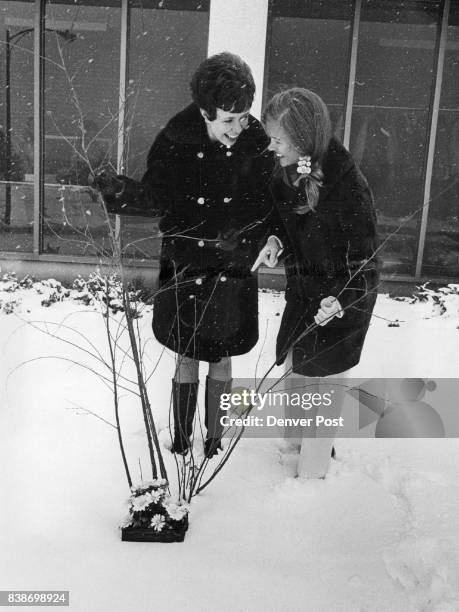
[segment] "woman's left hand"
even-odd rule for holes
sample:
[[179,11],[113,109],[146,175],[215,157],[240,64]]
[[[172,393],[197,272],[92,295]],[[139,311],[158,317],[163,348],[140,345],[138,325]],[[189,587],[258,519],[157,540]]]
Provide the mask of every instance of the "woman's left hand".
[[338,300],[334,296],[329,296],[329,297],[322,299],[320,303],[320,307],[317,313],[314,317],[314,320],[317,325],[323,326],[327,324],[332,318],[336,317],[340,318],[345,314]]
[[216,246],[224,251],[231,251],[235,250],[238,246],[239,242],[239,237],[241,232],[232,228],[224,232],[219,231],[217,238]]

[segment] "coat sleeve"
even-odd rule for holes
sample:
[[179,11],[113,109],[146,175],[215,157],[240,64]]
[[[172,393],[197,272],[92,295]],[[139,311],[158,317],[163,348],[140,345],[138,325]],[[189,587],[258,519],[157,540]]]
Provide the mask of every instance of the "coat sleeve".
[[164,215],[173,199],[176,174],[176,145],[170,141],[167,137],[160,133],[150,149],[147,159],[147,168],[140,182],[123,175],[117,177],[124,182],[124,189],[115,197],[105,198],[109,212],[124,215],[136,215],[150,217],[159,217]]
[[234,177],[234,193],[238,204],[228,225],[236,229],[239,235],[252,243],[260,244],[265,236],[272,207],[272,199],[269,187],[274,165],[274,160],[271,153],[267,148],[269,141],[261,125],[258,121],[252,118],[251,126],[244,138],[244,152]]
[[272,176],[269,184],[270,206],[270,211],[267,217],[264,227],[264,233],[262,241],[262,245],[264,246],[269,236],[274,235],[282,242],[282,253],[279,257],[279,261],[281,261],[291,252],[290,241],[289,237],[286,231],[285,226],[278,208],[278,203],[281,199],[278,192],[278,183]]
[[285,227],[275,203],[273,202],[264,227],[264,233],[262,241],[263,245],[264,245],[270,236],[274,235],[281,241],[283,250],[281,257],[283,257],[290,251],[288,235],[285,230]]
[[340,264],[340,269],[336,270],[336,278],[330,294],[337,298],[344,310],[344,315],[341,321],[348,325],[353,317],[359,310],[364,309],[368,295],[376,292],[379,273],[379,263],[377,257],[377,242],[376,219],[373,202],[373,196],[366,180],[355,166],[343,179],[342,192],[342,206],[340,210],[340,222],[341,242],[344,255]]
[[254,227],[249,233],[251,239],[256,240],[261,244],[266,236],[271,222],[271,217],[274,208],[273,201],[269,187],[273,169],[273,163],[271,155],[267,152],[263,152],[260,156],[254,159],[253,170],[253,188],[250,193],[246,194],[246,205],[252,207],[256,211]]

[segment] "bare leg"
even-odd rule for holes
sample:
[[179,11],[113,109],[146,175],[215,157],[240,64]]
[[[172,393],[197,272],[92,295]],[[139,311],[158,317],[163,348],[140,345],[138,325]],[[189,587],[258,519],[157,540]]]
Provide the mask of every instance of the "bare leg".
[[219,362],[213,363],[209,363],[209,378],[216,380],[223,381],[227,381],[231,380],[232,376],[232,366],[231,357],[223,357]]
[[176,369],[174,377],[175,382],[180,384],[187,383],[194,383],[198,382],[199,370],[199,361],[197,360],[179,355],[177,360]]
[[[330,406],[321,405],[309,411],[308,416],[313,419],[313,427],[309,428],[310,432],[310,436],[304,436],[302,442],[298,465],[298,476],[301,478],[325,478],[329,468],[331,456],[331,452],[337,428],[333,426],[327,426],[323,423],[316,426],[316,417],[321,416],[332,419],[340,417],[345,397],[345,390],[337,386],[332,388],[334,389],[332,402]],[[317,382],[317,392],[322,393],[328,391],[327,378],[315,379]],[[340,379],[347,377],[348,371],[335,376]]]
[[[290,350],[284,364],[284,372],[286,376],[283,383],[283,388],[291,397],[294,393],[300,395],[308,390],[304,387],[308,382],[308,378],[292,372],[292,354]],[[303,433],[303,429],[298,427],[294,428],[286,426],[283,431],[284,439],[283,448],[288,452],[299,452],[302,440]],[[293,406],[285,404],[284,418],[302,418],[310,416],[305,410],[298,406]]]

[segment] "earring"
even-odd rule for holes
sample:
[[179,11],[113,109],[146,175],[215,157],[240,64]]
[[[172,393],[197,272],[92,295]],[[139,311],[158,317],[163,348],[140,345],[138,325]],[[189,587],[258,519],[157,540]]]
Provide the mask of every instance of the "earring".
[[300,156],[298,161],[297,172],[299,174],[308,174],[308,176],[311,172],[311,158],[308,154],[304,156]]

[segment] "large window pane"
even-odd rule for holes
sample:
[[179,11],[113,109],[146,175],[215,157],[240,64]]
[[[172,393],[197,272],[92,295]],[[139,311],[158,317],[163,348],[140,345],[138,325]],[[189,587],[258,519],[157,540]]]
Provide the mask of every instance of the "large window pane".
[[[128,146],[127,173],[138,180],[144,172],[148,151],[156,135],[172,116],[191,102],[189,82],[193,73],[201,61],[205,59],[207,52],[209,1],[162,0],[164,1],[131,1],[130,23],[129,82],[127,124]],[[143,259],[157,256],[160,248],[160,239],[156,221],[149,218],[122,218],[122,239],[124,252],[127,256]]]
[[365,0],[363,4],[359,39],[356,81],[350,148],[372,187],[376,201],[379,225],[383,239],[389,238],[383,251],[384,269],[409,274],[414,274],[422,209],[426,154],[428,138],[428,116],[433,82],[434,56],[439,10],[439,1]]
[[120,2],[108,1],[79,0],[70,2],[48,0],[46,8],[45,57],[45,187],[43,249],[45,253],[89,255],[107,253],[107,227],[102,209],[97,199],[87,187],[89,174],[106,165],[116,168],[117,137],[118,133],[120,24]]
[[344,126],[344,107],[348,69],[348,53],[350,42],[352,4],[351,0],[343,0],[338,3],[322,0],[295,1],[289,0],[273,0],[267,45],[267,86],[265,92],[265,100],[281,89],[295,86],[307,88],[319,94],[325,101],[329,109],[336,134],[342,138]]
[[0,248],[4,251],[24,252],[33,250],[33,152],[34,144],[33,123],[34,119],[33,96],[33,52],[34,44],[33,21],[33,4],[29,2],[1,1],[0,6],[0,174]]
[[443,275],[451,277],[459,275],[459,6],[451,7],[448,30],[436,141],[427,233],[424,257],[423,273],[427,275]]

